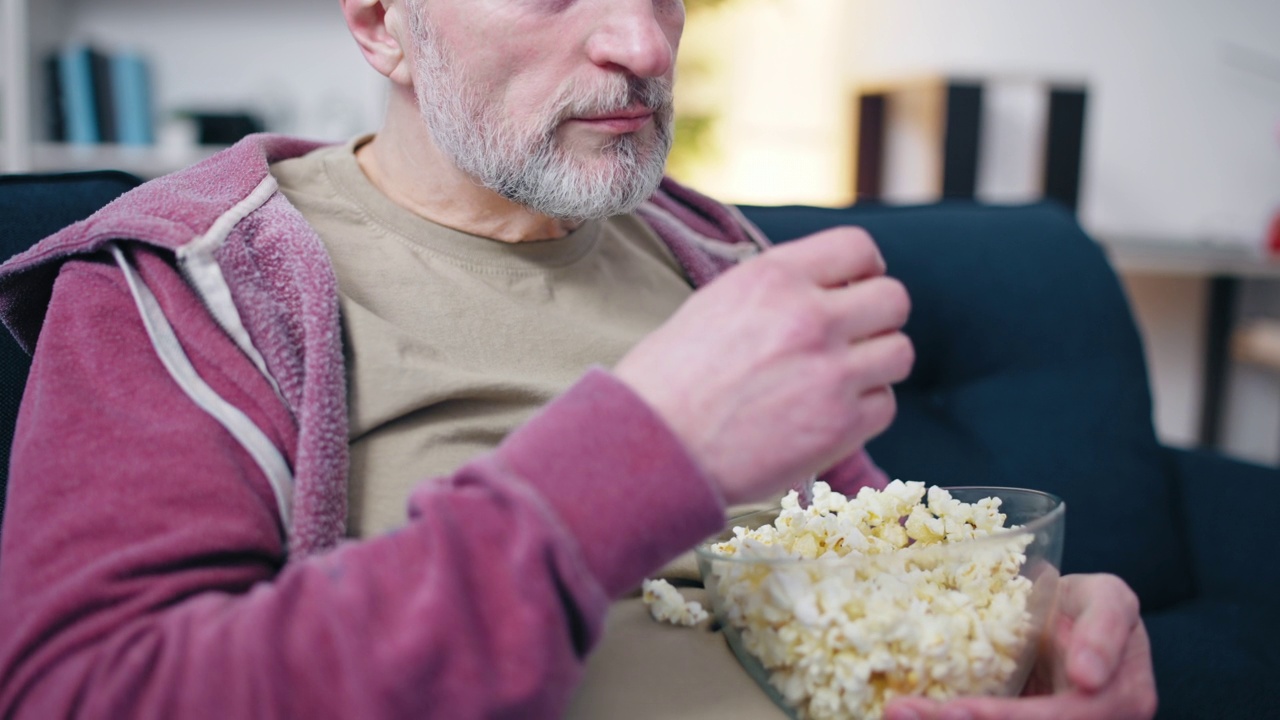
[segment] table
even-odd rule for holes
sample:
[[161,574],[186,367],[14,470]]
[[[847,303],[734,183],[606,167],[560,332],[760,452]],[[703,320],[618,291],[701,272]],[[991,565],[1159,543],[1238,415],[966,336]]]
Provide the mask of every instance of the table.
[[1204,365],[1199,441],[1203,447],[1215,447],[1220,439],[1223,396],[1229,364],[1229,347],[1235,327],[1235,316],[1240,284],[1245,279],[1280,279],[1280,256],[1267,255],[1262,250],[1236,244],[1196,243],[1115,238],[1100,241],[1116,270],[1121,273],[1146,274],[1205,278],[1210,284],[1205,330]]

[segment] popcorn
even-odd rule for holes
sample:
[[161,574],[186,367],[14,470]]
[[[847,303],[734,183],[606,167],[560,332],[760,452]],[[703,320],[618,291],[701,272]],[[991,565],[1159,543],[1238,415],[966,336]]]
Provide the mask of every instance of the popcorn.
[[963,504],[938,486],[926,490],[923,483],[894,481],[881,491],[863,487],[854,499],[832,491],[827,483],[815,483],[811,505],[801,509],[795,491],[782,498],[781,512],[772,526],[733,529],[734,537],[711,548],[727,558],[833,560],[814,563],[742,563],[729,560],[713,562],[711,577],[725,598],[726,623],[738,630],[744,648],[760,661],[776,691],[804,718],[879,717],[890,698],[915,694],[936,699],[999,692],[1011,679],[1034,631],[1028,606],[1032,582],[1019,574],[1031,536],[1024,533],[967,549],[964,554],[946,553],[946,544],[987,536],[1006,529],[998,497]]
[[664,579],[648,579],[642,583],[642,600],[649,609],[651,616],[659,622],[669,622],[676,625],[695,626],[708,618],[708,614],[699,602],[686,602],[677,589]]

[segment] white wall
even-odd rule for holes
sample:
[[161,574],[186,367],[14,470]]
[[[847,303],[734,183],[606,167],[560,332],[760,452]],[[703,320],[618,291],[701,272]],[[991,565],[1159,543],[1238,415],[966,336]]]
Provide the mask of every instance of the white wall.
[[288,0],[255,1],[249,0],[172,0],[162,3],[151,0],[67,0],[69,21],[59,23],[63,39],[88,39],[107,46],[130,46],[144,51],[153,60],[158,108],[163,112],[194,108],[246,107],[265,114],[275,130],[335,140],[376,127],[382,115],[385,93],[381,77],[367,65],[349,34],[336,1]]
[[1273,209],[1280,205],[1280,77],[1269,78],[1234,67],[1229,61],[1231,44],[1271,53],[1280,64],[1280,2],[1269,0],[851,0],[853,10],[847,50],[848,73],[856,79],[941,72],[981,75],[1025,74],[1086,80],[1090,88],[1081,218],[1094,233],[1188,241],[1208,236],[1255,240]]

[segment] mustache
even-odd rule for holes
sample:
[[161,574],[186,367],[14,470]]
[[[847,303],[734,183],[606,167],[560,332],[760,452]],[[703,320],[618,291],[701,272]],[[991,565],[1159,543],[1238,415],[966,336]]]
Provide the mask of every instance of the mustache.
[[556,118],[557,123],[571,118],[612,113],[642,106],[659,116],[669,115],[673,107],[673,96],[672,83],[666,78],[655,78],[614,76],[595,86],[586,89],[577,83],[569,86],[550,103],[555,110],[551,115]]

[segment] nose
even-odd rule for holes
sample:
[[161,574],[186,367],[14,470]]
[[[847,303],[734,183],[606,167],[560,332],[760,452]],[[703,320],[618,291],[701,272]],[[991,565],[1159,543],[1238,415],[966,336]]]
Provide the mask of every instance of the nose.
[[610,8],[587,42],[588,58],[599,67],[618,68],[640,77],[657,77],[666,75],[671,71],[684,17],[682,2],[670,0],[611,0],[605,4]]

